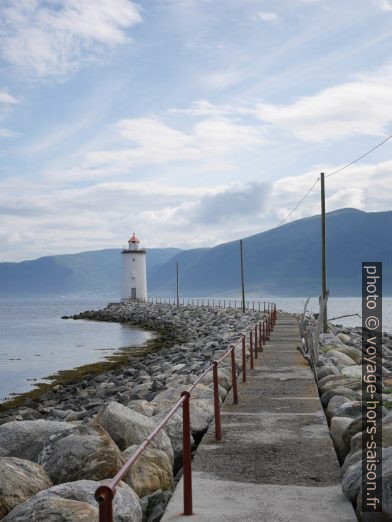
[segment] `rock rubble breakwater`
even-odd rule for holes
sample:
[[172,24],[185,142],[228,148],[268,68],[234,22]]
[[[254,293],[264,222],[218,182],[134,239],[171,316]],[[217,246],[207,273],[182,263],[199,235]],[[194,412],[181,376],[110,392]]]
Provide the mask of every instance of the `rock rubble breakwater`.
[[[182,391],[192,384],[200,373],[265,316],[262,312],[215,308],[144,303],[117,303],[97,311],[87,311],[71,318],[123,322],[159,331],[161,348],[138,358],[130,355],[126,363],[99,374],[88,374],[65,385],[58,385],[34,400],[27,398],[24,405],[0,414],[0,519],[10,522],[26,520],[98,521],[98,511],[94,493],[99,484],[112,477],[179,398]],[[115,521],[156,521],[160,519],[174,484],[174,476],[181,466],[182,454],[182,420],[180,412],[175,414],[143,454],[118,488],[114,503]],[[197,445],[213,417],[212,372],[192,391],[191,410],[192,443]],[[231,386],[231,368],[223,362],[219,370],[219,394],[223,402]]]
[[364,426],[362,419],[362,410],[364,397],[362,391],[362,364],[366,364],[363,357],[361,328],[346,328],[329,324],[329,333],[320,334],[319,351],[319,360],[316,364],[316,372],[320,397],[327,419],[338,458],[341,465],[342,487],[345,494],[353,502],[359,521],[392,520],[392,335],[383,333],[382,362],[383,392],[381,397],[374,397],[382,403],[382,513],[365,513],[361,512],[362,496],[362,462],[367,450],[362,448],[362,430]]

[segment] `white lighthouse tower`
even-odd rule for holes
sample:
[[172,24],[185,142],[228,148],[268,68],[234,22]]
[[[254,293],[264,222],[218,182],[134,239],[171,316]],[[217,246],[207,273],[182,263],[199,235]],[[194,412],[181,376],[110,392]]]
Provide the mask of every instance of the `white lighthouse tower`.
[[144,248],[139,248],[140,243],[134,233],[128,241],[128,248],[125,247],[122,252],[123,267],[122,272],[122,300],[128,300],[143,299],[147,298],[146,258],[146,252]]

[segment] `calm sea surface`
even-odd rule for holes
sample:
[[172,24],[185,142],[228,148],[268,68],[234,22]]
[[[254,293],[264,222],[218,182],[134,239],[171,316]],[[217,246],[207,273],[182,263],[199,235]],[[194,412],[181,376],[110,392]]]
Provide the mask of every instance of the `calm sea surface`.
[[[84,300],[55,298],[57,299],[42,299],[20,300],[0,299],[0,400],[5,400],[10,394],[26,392],[37,383],[44,381],[46,377],[62,369],[69,369],[85,364],[97,362],[125,347],[141,345],[151,338],[152,334],[129,326],[116,323],[108,323],[85,321],[62,320],[61,315],[71,315],[85,310],[102,308],[108,303],[107,299]],[[329,318],[350,314],[361,314],[361,298],[330,298],[328,305]],[[284,311],[302,313],[306,298],[270,298]],[[383,298],[383,330],[392,333],[392,298]],[[343,324],[347,326],[361,326],[361,319],[357,316],[335,320],[335,324]],[[311,299],[307,308],[313,312],[318,312],[318,299]]]
[[114,353],[120,348],[141,345],[151,338],[152,334],[129,326],[116,323],[107,323],[86,321],[62,320],[60,316],[69,315],[90,309],[99,309],[107,304],[107,300],[74,300],[58,299],[38,299],[24,300],[0,299],[0,400],[7,398],[10,394],[28,391],[38,382],[43,382],[45,377],[63,369],[69,369],[86,364],[97,362]]
[[[328,301],[328,318],[331,319],[338,316],[356,314],[356,316],[339,319],[332,321],[333,324],[340,324],[352,327],[361,326],[362,303],[361,298],[330,298]],[[272,301],[276,303],[278,308],[288,312],[298,313],[302,313],[307,298],[271,298]],[[392,297],[383,298],[382,304],[383,308],[383,331],[392,333]],[[307,309],[315,314],[319,311],[318,299],[312,298],[309,302]]]

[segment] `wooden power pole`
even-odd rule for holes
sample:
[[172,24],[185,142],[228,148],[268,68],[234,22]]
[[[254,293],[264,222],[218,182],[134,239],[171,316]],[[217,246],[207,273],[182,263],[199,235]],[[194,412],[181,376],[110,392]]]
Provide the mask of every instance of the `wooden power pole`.
[[321,184],[321,233],[322,255],[322,297],[325,304],[323,318],[323,332],[327,334],[327,305],[326,301],[327,297],[327,286],[326,263],[326,222],[325,199],[325,177],[323,172],[320,176]]
[[243,242],[244,241],[240,240],[240,260],[241,274],[241,278],[242,298],[242,310],[245,314],[246,307],[245,306],[245,296],[244,277],[244,273],[243,254]]
[[179,265],[177,261],[176,264],[176,289],[177,303],[177,307],[179,307]]

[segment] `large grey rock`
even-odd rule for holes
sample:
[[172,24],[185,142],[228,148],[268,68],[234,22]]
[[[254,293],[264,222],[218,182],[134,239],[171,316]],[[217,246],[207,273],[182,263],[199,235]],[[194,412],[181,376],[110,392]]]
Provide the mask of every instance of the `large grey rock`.
[[[146,496],[158,490],[171,490],[173,486],[173,475],[172,466],[166,453],[161,450],[147,447],[132,466],[126,478],[127,482],[140,497]],[[138,447],[136,444],[125,450],[124,455],[126,459],[130,458]]]
[[352,401],[356,401],[359,397],[358,393],[344,386],[338,386],[328,390],[321,395],[321,402],[324,408],[328,407],[329,402],[333,397],[338,395],[346,398]]
[[340,417],[349,417],[353,418],[353,419],[361,416],[362,412],[362,402],[360,401],[348,401],[338,407],[335,413],[335,416]]
[[[392,446],[392,424],[385,424],[383,421],[382,426],[382,447],[388,447]],[[354,453],[362,448],[362,432],[355,434],[351,439],[350,448],[350,452]]]
[[47,490],[39,493],[23,503],[15,507],[3,520],[3,522],[40,522],[44,521],[53,522],[98,522],[98,509],[85,502],[80,502],[73,500],[64,499],[46,492]]
[[[136,412],[127,407],[115,402],[111,402],[103,406],[99,412],[97,418],[98,422],[106,429],[118,446],[122,451],[135,444],[141,444],[145,439],[155,429],[156,425],[152,419],[146,416]],[[172,464],[174,461],[174,455],[171,443],[167,434],[162,430],[157,435],[149,446],[165,451]]]
[[351,366],[355,365],[355,361],[349,356],[342,352],[337,350],[331,350],[326,353],[327,357],[332,359],[335,364],[340,368],[346,366]]
[[340,371],[337,367],[332,364],[328,364],[330,365],[325,365],[321,367],[316,368],[316,373],[318,380],[320,380],[327,376],[332,375],[340,375]]
[[[182,460],[182,454],[183,440],[182,429],[183,421],[181,413],[182,413],[180,409],[180,413],[175,413],[172,418],[168,421],[166,425],[165,430],[170,439],[174,453],[174,467],[176,470],[180,467]],[[153,416],[152,420],[158,424],[165,416],[169,408],[163,408],[158,414]],[[191,441],[192,447],[194,444],[194,439],[191,433]]]
[[[357,461],[346,469],[343,477],[342,486],[343,491],[351,501],[359,501],[360,499],[362,483],[362,458]],[[392,519],[392,455],[383,448],[382,455],[382,476],[383,498],[383,512],[389,515],[390,518],[385,518],[380,520],[388,520]]]
[[38,492],[52,486],[52,482],[43,468],[36,463],[26,460],[13,457],[0,457],[0,519],[4,517],[7,513],[17,505],[23,502]]
[[114,442],[104,428],[95,422],[75,427],[69,431],[63,432],[53,437],[47,442],[38,458],[39,462],[47,472],[55,484],[59,484],[83,479],[100,480],[113,477],[117,473],[124,463],[123,456]]
[[334,444],[336,452],[340,462],[343,462],[346,456],[347,452],[343,440],[343,436],[344,432],[350,424],[352,420],[350,417],[332,417],[331,421],[330,430],[331,434]]
[[362,378],[362,366],[361,364],[357,364],[352,366],[347,366],[342,369],[342,375],[343,375],[350,378],[354,380],[361,380]]
[[[351,359],[357,365],[361,364],[362,360],[362,352],[356,348],[349,346],[343,345],[339,346],[331,345],[327,345],[323,350],[326,355],[329,356],[333,355],[336,352],[343,354]],[[343,361],[348,361],[344,356]],[[352,364],[349,360],[350,366]]]
[[[8,522],[41,522],[45,521],[52,522],[98,522],[98,510],[95,498],[95,491],[102,484],[108,483],[105,481],[99,482],[88,480],[80,480],[80,481],[65,483],[40,492],[13,509],[4,520]],[[142,513],[138,497],[128,485],[122,482],[117,487],[113,503],[114,521],[119,522],[142,522]]]
[[336,411],[344,404],[346,404],[348,400],[346,397],[338,396],[340,395],[336,395],[331,398],[331,399],[328,404],[328,406],[325,413],[328,420],[329,422],[333,416],[335,416]]
[[[141,511],[140,502],[138,497],[130,486],[124,482],[120,482],[116,489],[116,494],[113,501],[114,520],[117,522],[137,522],[141,521]],[[97,504],[95,498],[95,490],[102,484],[108,484],[108,480],[101,481],[85,480],[78,480],[80,481],[66,483],[52,487],[50,491],[59,496],[66,499],[73,499],[82,502],[87,502],[96,508]]]
[[7,450],[10,456],[13,456],[36,462],[40,453],[48,439],[53,435],[71,429],[73,426],[68,423],[56,421],[41,420],[23,421],[16,421],[7,423],[0,426],[0,440],[1,446]]

